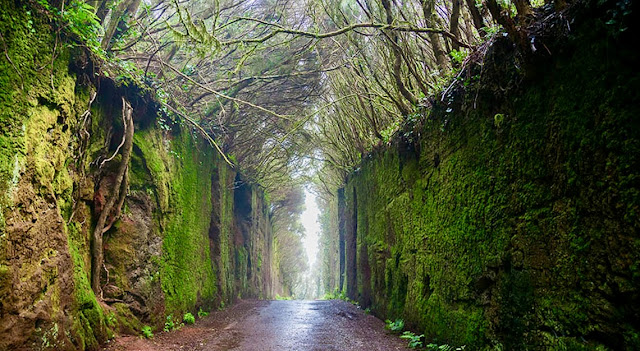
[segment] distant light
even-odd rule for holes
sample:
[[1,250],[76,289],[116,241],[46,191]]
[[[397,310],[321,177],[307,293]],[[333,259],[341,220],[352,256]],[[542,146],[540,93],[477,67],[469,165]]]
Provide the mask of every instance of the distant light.
[[316,202],[316,196],[312,193],[305,189],[305,210],[301,216],[301,221],[306,233],[303,242],[308,259],[309,267],[313,266],[318,252],[318,243],[320,230],[320,226],[318,222],[319,211]]

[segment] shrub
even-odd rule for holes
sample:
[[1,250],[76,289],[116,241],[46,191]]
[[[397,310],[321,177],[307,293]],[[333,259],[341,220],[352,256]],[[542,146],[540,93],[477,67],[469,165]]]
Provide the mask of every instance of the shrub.
[[193,324],[195,323],[195,319],[194,315],[188,312],[184,314],[183,318],[183,322],[187,324]]
[[412,332],[408,331],[406,331],[399,337],[408,340],[408,346],[413,349],[419,348],[423,348],[423,344],[421,340],[424,336],[423,334],[421,335],[416,335]]
[[387,319],[385,328],[393,332],[394,332],[398,333],[402,331],[404,327],[404,323],[403,319],[396,319],[396,320],[392,322],[392,321]]
[[165,326],[164,327],[164,331],[166,332],[178,329],[184,325],[182,324],[176,324],[178,323],[174,322],[173,317],[172,315],[168,315],[166,318]]
[[141,329],[142,334],[146,339],[150,339],[154,337],[154,335],[150,326],[146,325]]
[[201,309],[203,308],[200,308],[197,314],[199,318],[201,318],[205,317],[209,315],[209,312],[206,312]]

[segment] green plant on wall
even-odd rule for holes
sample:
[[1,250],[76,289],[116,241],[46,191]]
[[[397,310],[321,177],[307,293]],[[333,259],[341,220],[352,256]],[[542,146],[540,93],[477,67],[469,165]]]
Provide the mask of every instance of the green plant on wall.
[[60,24],[72,33],[76,35],[81,42],[95,54],[102,58],[106,58],[105,52],[101,49],[98,37],[103,34],[102,27],[98,18],[95,13],[95,9],[89,4],[85,2],[76,0],[72,1],[63,8],[58,8],[49,4],[49,0],[37,0],[38,3],[44,10],[53,15],[54,20],[58,20]]

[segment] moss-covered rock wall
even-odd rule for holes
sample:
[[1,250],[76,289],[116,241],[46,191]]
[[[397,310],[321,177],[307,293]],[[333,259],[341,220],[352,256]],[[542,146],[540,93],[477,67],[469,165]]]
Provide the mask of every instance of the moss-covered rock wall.
[[[52,30],[51,24],[25,2],[4,1],[0,6],[1,59],[0,66],[0,350],[74,350],[93,349],[119,332],[138,333],[144,324],[160,330],[169,314],[179,321],[184,313],[223,307],[239,297],[271,297],[271,226],[264,194],[255,185],[246,184],[193,129],[162,116],[151,94],[129,82],[100,77],[85,51],[70,38]],[[129,184],[121,215],[104,237],[104,263],[101,276],[102,295],[96,297],[90,286],[92,232],[99,214],[109,197],[114,196],[113,185],[121,156],[116,151],[123,136],[122,97],[132,104],[135,127],[132,156],[128,166]]]
[[532,41],[541,50],[529,60],[516,52],[508,38],[497,37],[482,61],[459,76],[460,81],[434,103],[433,109],[398,133],[392,143],[368,155],[347,182],[344,192],[344,276],[344,292],[385,319],[403,318],[409,327],[425,335],[427,341],[473,349],[630,350],[640,348],[640,176],[640,76],[637,69],[638,51],[627,41],[638,33],[633,24],[626,29],[610,18],[605,8],[593,6],[543,24],[555,34]]

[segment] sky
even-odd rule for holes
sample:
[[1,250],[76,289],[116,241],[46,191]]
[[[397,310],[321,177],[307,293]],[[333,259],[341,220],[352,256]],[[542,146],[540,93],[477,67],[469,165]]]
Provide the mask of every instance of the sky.
[[305,188],[305,211],[302,213],[301,220],[306,232],[303,242],[309,262],[309,267],[311,267],[315,261],[318,249],[318,242],[320,227],[318,220],[319,211],[317,207],[315,195],[307,190]]

